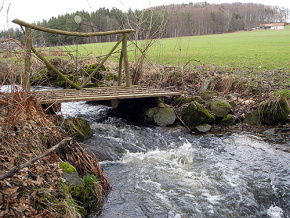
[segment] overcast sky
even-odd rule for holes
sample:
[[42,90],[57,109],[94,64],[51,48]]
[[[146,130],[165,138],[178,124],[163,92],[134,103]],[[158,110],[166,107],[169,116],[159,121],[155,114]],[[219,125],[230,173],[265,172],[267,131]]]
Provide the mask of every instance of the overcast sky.
[[[16,25],[10,22],[14,19],[17,18],[30,23],[40,21],[44,19],[48,20],[50,17],[82,10],[90,12],[98,10],[101,7],[110,8],[115,7],[126,12],[129,8],[133,9],[143,9],[152,6],[162,5],[177,4],[193,2],[193,3],[200,2],[204,2],[204,0],[199,0],[197,1],[193,0],[189,1],[185,0],[0,0],[0,30],[6,30],[9,28],[16,28]],[[246,3],[250,2],[255,3],[260,3],[265,5],[269,5],[283,7],[290,9],[290,0],[219,0],[205,0],[209,3],[226,3],[241,2]]]

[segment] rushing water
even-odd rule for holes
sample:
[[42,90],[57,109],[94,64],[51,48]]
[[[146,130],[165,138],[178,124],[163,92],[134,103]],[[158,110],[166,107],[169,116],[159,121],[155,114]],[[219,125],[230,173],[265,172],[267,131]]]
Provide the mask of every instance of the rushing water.
[[113,189],[109,195],[101,213],[92,217],[107,217],[111,218],[120,217],[232,217],[290,217],[290,171],[289,167],[290,159],[290,142],[285,139],[280,143],[272,142],[263,137],[248,133],[238,133],[219,135],[205,135],[197,136],[189,134],[181,127],[162,128],[158,127],[142,127],[128,124],[123,120],[106,116],[108,108],[101,106],[93,106],[82,102],[78,103],[63,104],[62,109],[64,113],[85,118],[90,122],[94,135],[83,143],[91,145],[86,150],[95,153],[108,176]]

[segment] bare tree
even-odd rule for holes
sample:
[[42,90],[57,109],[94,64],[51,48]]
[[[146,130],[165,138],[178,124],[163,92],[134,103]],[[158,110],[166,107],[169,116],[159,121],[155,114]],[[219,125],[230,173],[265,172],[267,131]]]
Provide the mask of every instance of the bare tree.
[[153,45],[158,39],[162,38],[166,24],[167,20],[165,11],[161,10],[156,10],[152,8],[148,10],[138,11],[137,10],[133,13],[131,17],[127,16],[128,23],[130,27],[135,29],[134,40],[131,41],[134,45],[135,57],[133,70],[132,75],[132,85],[137,84],[143,74],[143,67],[146,56],[150,50]]

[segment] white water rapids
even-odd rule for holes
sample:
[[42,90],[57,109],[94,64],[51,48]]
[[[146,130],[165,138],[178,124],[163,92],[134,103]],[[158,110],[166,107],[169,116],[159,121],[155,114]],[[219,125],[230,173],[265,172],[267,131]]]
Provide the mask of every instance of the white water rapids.
[[267,138],[250,133],[230,133],[222,135],[213,135],[209,134],[200,136],[188,134],[182,127],[172,127],[168,128],[137,126],[129,124],[123,120],[106,116],[107,107],[89,105],[82,102],[76,103],[63,104],[62,109],[64,114],[82,117],[89,120],[94,133],[92,137],[83,142],[90,145],[87,150],[95,153],[104,169],[108,173],[108,177],[113,188],[104,205],[102,212],[90,217],[139,217],[273,217],[290,217],[290,171],[289,167],[290,159],[290,143],[286,139],[279,143],[267,140]]

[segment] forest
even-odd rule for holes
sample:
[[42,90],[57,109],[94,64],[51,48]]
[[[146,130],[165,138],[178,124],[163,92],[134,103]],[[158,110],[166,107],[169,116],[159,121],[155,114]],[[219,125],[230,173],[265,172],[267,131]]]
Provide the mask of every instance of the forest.
[[[205,2],[195,3],[176,5],[161,6],[147,9],[124,12],[116,8],[109,9],[102,8],[90,13],[81,10],[71,14],[60,15],[57,17],[53,17],[48,20],[39,21],[35,24],[45,27],[68,31],[87,32],[97,32],[124,29],[135,29],[137,34],[131,35],[131,39],[166,38],[200,35],[215,34],[219,34],[243,30],[249,30],[259,27],[261,24],[275,22],[286,22],[289,17],[289,9],[276,6],[268,6],[261,4],[247,3],[219,4],[209,4]],[[63,36],[37,31],[33,31],[33,44],[36,46],[50,46],[91,43],[116,41],[118,36],[103,36],[84,38],[80,38],[68,36]],[[18,28],[0,32],[0,39],[13,38],[18,39],[24,44],[23,31]],[[78,14],[82,19],[80,24],[75,24],[74,17]]]

